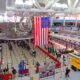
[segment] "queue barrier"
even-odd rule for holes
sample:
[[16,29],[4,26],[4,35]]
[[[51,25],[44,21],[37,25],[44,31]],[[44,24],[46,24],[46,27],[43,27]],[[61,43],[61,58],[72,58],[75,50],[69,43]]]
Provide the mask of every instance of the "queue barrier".
[[57,69],[59,66],[60,68],[60,62],[55,58],[47,52],[38,46],[36,46],[48,56],[56,62],[58,63],[56,64],[55,64]]
[[[55,61],[56,62],[58,63],[54,65],[57,67],[55,68],[59,68],[61,65],[61,63],[55,58],[47,52],[38,46],[37,46],[39,49],[49,57]],[[33,42],[32,42],[33,44],[35,43]]]

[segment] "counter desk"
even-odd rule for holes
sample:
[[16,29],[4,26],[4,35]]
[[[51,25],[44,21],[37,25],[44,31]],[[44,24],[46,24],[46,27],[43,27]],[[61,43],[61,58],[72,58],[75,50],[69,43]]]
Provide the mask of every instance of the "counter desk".
[[77,69],[75,70],[80,70],[80,56],[72,53],[68,54],[70,55],[70,60],[71,58],[70,62],[71,66],[75,68]]

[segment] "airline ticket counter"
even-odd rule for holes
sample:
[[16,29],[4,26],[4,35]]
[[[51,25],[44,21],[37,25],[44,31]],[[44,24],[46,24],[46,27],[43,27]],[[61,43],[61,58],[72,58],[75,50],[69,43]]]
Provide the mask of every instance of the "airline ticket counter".
[[70,63],[72,67],[71,68],[75,70],[76,72],[76,70],[80,70],[80,55],[75,54],[71,53],[70,54],[70,60],[71,58]]

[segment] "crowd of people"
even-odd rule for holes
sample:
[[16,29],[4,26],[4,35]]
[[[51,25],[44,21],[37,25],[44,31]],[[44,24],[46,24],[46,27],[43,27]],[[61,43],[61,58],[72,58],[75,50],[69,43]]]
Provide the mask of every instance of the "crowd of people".
[[[20,47],[21,47],[26,49],[31,52],[30,53],[34,58],[36,56],[36,52],[34,48],[31,48],[28,41],[26,40],[27,41],[23,41],[19,40],[21,41],[7,41],[6,43],[8,44],[9,48],[10,51],[14,51],[13,50],[12,42],[14,45],[17,44],[19,48]],[[49,52],[54,52],[56,54],[57,58],[60,57],[61,57],[61,53],[60,53],[56,51],[53,51],[55,50],[48,46],[47,47],[45,46],[43,47],[47,48],[48,52],[51,53]],[[17,71],[13,66],[12,68],[12,74],[13,78],[15,78]],[[65,75],[66,78],[69,77],[70,71],[70,69],[66,68]],[[39,71],[40,62],[39,64],[39,62],[36,62],[36,73],[40,72]],[[4,70],[4,76],[5,74],[5,73],[9,71],[9,70],[8,66],[7,68],[4,68],[3,72]],[[66,61],[66,59],[64,55],[63,57],[63,61]]]
[[[22,49],[26,49],[27,51],[29,51],[30,55],[33,57],[36,57],[36,52],[35,49],[33,48],[29,45],[29,41],[28,40],[18,40],[16,41],[15,39],[14,41],[7,41],[7,40],[2,40],[2,41],[0,41],[0,43],[6,43],[8,45],[8,47],[11,53],[10,54],[14,54],[12,52],[14,52],[14,48],[13,48],[13,45],[17,45],[18,47],[21,47]],[[12,65],[12,78],[15,78],[15,76],[17,72],[17,70],[14,68],[14,65]],[[9,73],[9,67],[7,62],[7,67],[6,67],[3,69],[3,75],[5,75],[6,73]],[[11,63],[12,64],[12,62]],[[12,56],[12,55],[11,55]],[[37,64],[37,63],[36,63]],[[38,66],[38,65],[37,66]]]

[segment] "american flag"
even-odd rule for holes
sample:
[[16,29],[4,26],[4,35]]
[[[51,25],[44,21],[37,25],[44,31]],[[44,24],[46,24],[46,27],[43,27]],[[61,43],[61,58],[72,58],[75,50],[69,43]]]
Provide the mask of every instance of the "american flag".
[[49,28],[48,30],[49,24],[49,17],[33,17],[33,21],[34,31],[34,45],[47,45],[49,40],[48,41],[48,36]]

